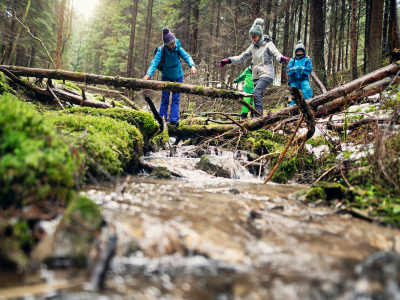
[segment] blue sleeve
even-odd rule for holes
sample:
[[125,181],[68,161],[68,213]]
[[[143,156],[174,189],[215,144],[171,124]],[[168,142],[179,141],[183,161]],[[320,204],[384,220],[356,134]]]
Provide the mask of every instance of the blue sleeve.
[[288,67],[287,65],[286,72],[289,74],[287,75],[291,75],[295,72],[292,70],[293,63],[294,61],[292,58],[289,62]]
[[184,59],[189,66],[190,67],[195,66],[195,64],[192,58],[184,49],[180,47],[178,51],[179,51],[180,58],[181,56],[183,60]]
[[310,73],[314,70],[313,69],[312,63],[310,59],[307,59],[305,64],[305,68],[302,71],[303,74],[307,75],[312,74]]
[[148,70],[146,74],[146,75],[150,75],[148,76],[152,77],[158,66],[161,61],[162,56],[162,52],[161,47],[159,47],[157,52],[154,58],[151,62]]

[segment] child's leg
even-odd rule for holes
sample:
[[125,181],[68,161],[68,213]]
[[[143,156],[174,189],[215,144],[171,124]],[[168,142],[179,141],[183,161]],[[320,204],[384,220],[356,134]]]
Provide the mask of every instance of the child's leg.
[[268,87],[272,82],[272,80],[267,81],[259,79],[255,84],[255,87],[253,92],[254,96],[254,99],[255,109],[261,113],[262,116],[263,114],[263,93]]
[[[243,105],[242,108],[241,114],[243,119],[247,118],[247,117],[249,110],[246,106]],[[251,98],[252,97],[244,97],[243,99],[246,103],[250,104]]]
[[[179,107],[180,93],[172,93],[172,97],[170,115],[170,122],[178,122],[179,120]],[[175,81],[181,83],[183,82],[183,77],[182,77],[178,79]]]
[[[298,87],[296,83],[294,82],[290,82],[289,85],[291,87]],[[289,106],[292,106],[296,104],[295,100],[292,100],[289,104]]]
[[300,87],[299,87],[303,93],[304,99],[311,99],[313,96],[313,92],[310,86],[310,84],[308,80],[307,80],[300,82]]

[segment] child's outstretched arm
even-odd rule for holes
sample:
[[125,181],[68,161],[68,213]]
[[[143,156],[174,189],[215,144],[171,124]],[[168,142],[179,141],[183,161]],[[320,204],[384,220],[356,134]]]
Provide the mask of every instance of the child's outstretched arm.
[[251,45],[250,45],[248,49],[244,52],[237,56],[232,57],[228,58],[230,59],[231,63],[235,64],[239,64],[244,62],[252,57],[252,55],[251,51],[254,46],[253,44]]
[[269,54],[273,55],[277,62],[282,63],[284,61],[286,61],[290,59],[282,55],[276,47],[273,42],[270,42],[268,45],[267,51],[269,51]]
[[162,56],[162,52],[161,47],[159,47],[157,52],[155,56],[151,62],[147,72],[144,78],[142,79],[146,80],[150,79],[153,75],[158,66],[161,61]]
[[184,49],[180,47],[178,51],[179,51],[179,56],[183,58],[188,65],[192,70],[192,73],[195,74],[196,72],[195,64],[192,58]]
[[246,77],[246,73],[247,69],[246,68],[243,72],[235,81],[237,83],[244,81]]

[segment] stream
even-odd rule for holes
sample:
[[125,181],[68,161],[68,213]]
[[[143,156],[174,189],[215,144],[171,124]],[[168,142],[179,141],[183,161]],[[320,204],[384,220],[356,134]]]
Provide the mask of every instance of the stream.
[[[120,179],[126,185],[121,191],[121,184],[85,185],[84,192],[101,207],[107,229],[117,234],[115,253],[105,274],[104,288],[95,291],[88,281],[87,271],[69,267],[50,267],[43,265],[28,275],[0,274],[0,299],[189,299],[246,300],[290,299],[400,299],[399,281],[400,257],[400,231],[355,218],[348,214],[338,214],[335,208],[302,203],[292,198],[292,193],[307,186],[294,185],[262,184],[263,175],[259,177],[232,163],[231,178],[216,177],[194,168],[200,158],[191,158],[192,146],[178,148],[171,158],[171,150],[153,153],[145,159],[154,164],[165,165],[180,173],[185,177],[168,180],[155,179],[145,170],[134,176]],[[234,154],[215,150],[213,155],[225,156],[233,161]]]

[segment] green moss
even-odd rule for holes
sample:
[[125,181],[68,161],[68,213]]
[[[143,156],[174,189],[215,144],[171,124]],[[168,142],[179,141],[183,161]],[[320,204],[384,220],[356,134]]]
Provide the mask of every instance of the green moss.
[[159,130],[159,126],[156,122],[153,117],[149,112],[139,111],[134,110],[130,109],[112,108],[108,109],[100,109],[85,107],[82,108],[76,107],[62,111],[58,111],[57,114],[60,115],[86,115],[112,118],[116,120],[128,122],[131,125],[133,125],[139,128],[142,134],[148,138],[150,138],[156,134]]
[[0,72],[0,94],[6,93],[12,91],[12,88],[9,86],[7,77],[5,75],[3,72]]
[[[61,133],[65,135],[70,144],[78,148],[82,146],[91,158],[92,158],[109,173],[113,175],[120,175],[124,169],[130,171],[134,170],[138,165],[144,144],[143,137],[139,130],[135,127],[124,121],[120,121],[104,116],[96,116],[84,114],[79,115],[66,113],[64,111],[61,113],[50,113],[45,115],[58,129]],[[92,164],[89,164],[89,169],[92,174],[101,177],[105,176]],[[84,137],[80,138],[87,127],[88,133]]]
[[12,206],[21,206],[47,199],[64,200],[68,199],[68,190],[74,186],[74,171],[80,163],[79,155],[73,158],[68,145],[64,143],[50,122],[48,122],[27,104],[8,94],[4,94],[0,99],[0,207],[5,208]]
[[75,200],[71,202],[66,211],[64,217],[64,223],[69,226],[76,226],[78,227],[83,225],[77,221],[74,215],[76,215],[88,222],[92,228],[90,228],[96,230],[101,227],[102,218],[99,207],[91,200],[84,196],[78,196]]
[[152,172],[151,175],[159,179],[169,179],[171,178],[171,174],[167,168],[163,166],[159,166],[152,170]]
[[202,86],[194,86],[194,90],[198,93],[200,94],[204,94],[204,87]]
[[167,143],[169,143],[169,137],[168,128],[169,127],[165,128],[164,129],[161,133],[150,140],[150,144],[153,145],[154,150],[156,150],[160,147],[162,147]]
[[111,79],[111,77],[107,76],[105,76],[104,79],[110,81]]
[[327,196],[324,189],[321,187],[316,187],[307,191],[307,192],[305,195],[306,200],[310,202],[314,202],[320,199],[324,200],[328,197]]
[[[297,159],[299,158],[295,157],[290,159],[285,159],[283,160],[274,174],[271,178],[272,183],[273,182],[285,184],[296,174],[298,173],[298,167],[297,169],[298,163]],[[275,165],[278,159],[277,158],[273,160],[271,165]]]
[[221,96],[225,96],[229,95],[229,91],[222,89],[220,91],[219,89],[219,93]]

